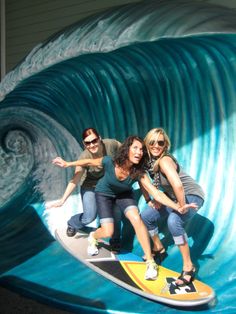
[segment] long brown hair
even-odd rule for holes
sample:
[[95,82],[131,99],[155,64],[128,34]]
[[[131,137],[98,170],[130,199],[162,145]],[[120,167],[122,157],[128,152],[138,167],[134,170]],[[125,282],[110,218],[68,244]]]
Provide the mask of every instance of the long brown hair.
[[145,170],[144,169],[144,164],[147,154],[146,146],[145,146],[144,142],[139,136],[133,135],[126,138],[126,139],[120,147],[116,155],[115,160],[114,160],[117,165],[121,167],[122,166],[126,163],[129,157],[129,151],[130,147],[136,139],[138,141],[142,144],[143,152],[143,156],[139,163],[136,165],[137,164],[132,165],[131,169],[130,170],[130,176],[133,180],[134,179],[144,174]]

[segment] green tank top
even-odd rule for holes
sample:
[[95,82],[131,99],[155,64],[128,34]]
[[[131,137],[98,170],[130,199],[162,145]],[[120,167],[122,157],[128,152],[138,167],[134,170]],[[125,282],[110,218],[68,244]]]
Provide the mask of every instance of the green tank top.
[[98,182],[96,186],[95,191],[103,194],[109,196],[115,197],[123,193],[127,192],[132,191],[132,185],[138,180],[136,179],[132,179],[129,175],[126,179],[122,180],[117,179],[115,172],[115,168],[114,163],[111,157],[109,156],[105,156],[102,160],[102,165],[104,169],[104,175]]

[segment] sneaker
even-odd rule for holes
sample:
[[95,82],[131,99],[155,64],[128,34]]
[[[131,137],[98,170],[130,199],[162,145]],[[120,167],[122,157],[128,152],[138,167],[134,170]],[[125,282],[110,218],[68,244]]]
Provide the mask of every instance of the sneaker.
[[72,228],[74,227],[68,226],[66,233],[68,237],[73,237],[76,233],[76,229]]
[[145,280],[155,280],[157,279],[158,271],[158,266],[153,259],[152,260],[148,260],[146,263],[146,267]]
[[88,239],[88,246],[87,251],[88,255],[92,255],[90,256],[97,255],[99,252],[98,248],[97,245],[98,247],[98,243],[97,241],[93,236],[94,232],[90,232]]

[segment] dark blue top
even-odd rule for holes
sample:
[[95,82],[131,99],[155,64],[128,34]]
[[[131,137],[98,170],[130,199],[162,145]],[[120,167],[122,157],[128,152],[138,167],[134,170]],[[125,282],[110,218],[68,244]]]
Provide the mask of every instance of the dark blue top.
[[122,180],[117,179],[115,172],[115,168],[114,163],[111,157],[109,156],[105,156],[102,160],[102,164],[104,171],[104,176],[98,180],[95,190],[95,191],[103,194],[106,195],[115,197],[125,192],[132,191],[132,185],[138,180],[136,179],[132,179],[129,175],[126,179]]

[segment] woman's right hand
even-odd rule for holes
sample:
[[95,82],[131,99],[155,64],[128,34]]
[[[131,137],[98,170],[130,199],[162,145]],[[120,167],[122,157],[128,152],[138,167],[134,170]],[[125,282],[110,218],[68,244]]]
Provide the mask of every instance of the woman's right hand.
[[67,166],[67,162],[60,157],[57,157],[53,159],[52,162],[53,164],[62,168],[66,168]]
[[61,207],[64,203],[64,201],[63,200],[60,200],[56,201],[46,205],[46,209],[49,209],[55,207]]

